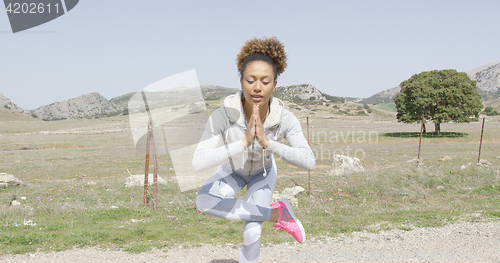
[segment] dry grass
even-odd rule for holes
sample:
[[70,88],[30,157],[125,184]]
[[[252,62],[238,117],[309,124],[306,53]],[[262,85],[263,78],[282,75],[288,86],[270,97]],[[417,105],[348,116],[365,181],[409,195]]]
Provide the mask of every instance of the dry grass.
[[[142,188],[124,188],[125,178],[129,176],[127,169],[135,175],[144,172],[144,156],[135,150],[126,115],[112,118],[56,121],[6,121],[0,123],[0,171],[12,174],[26,182],[24,186],[0,190],[0,253],[23,253],[37,250],[63,250],[78,246],[94,246],[122,248],[135,253],[153,248],[166,248],[179,245],[196,246],[202,243],[241,244],[242,222],[227,221],[197,214],[194,203],[196,191],[179,192],[168,156],[160,156],[160,175],[169,181],[168,185],[160,187],[160,206],[157,212],[142,208]],[[385,133],[419,131],[419,125],[405,125],[396,122],[391,114],[376,111],[370,116],[359,117],[336,114],[325,106],[315,106],[316,112],[309,109],[294,110],[306,132],[305,117],[310,116],[311,147],[317,154],[317,167],[311,174],[311,195],[300,194],[297,212],[311,238],[363,230],[374,231],[393,228],[410,229],[415,226],[436,226],[460,220],[484,220],[500,217],[500,158],[500,129],[499,118],[488,118],[483,144],[482,159],[488,159],[489,165],[476,167],[480,127],[480,123],[443,125],[441,130],[467,133],[468,135],[456,138],[423,138],[421,158],[425,166],[417,168],[415,161],[418,147],[418,138],[401,138],[384,136]],[[351,155],[358,154],[366,170],[364,173],[333,177],[328,172],[334,154],[348,151]],[[276,190],[299,185],[307,189],[308,181],[307,174],[278,159],[279,177]],[[282,234],[273,239],[274,230],[270,223],[264,225],[263,243],[290,241],[290,236]],[[21,206],[13,207],[9,205],[13,197],[21,202]],[[23,225],[24,220],[31,220],[37,226]],[[445,156],[452,157],[451,161],[438,161]],[[460,167],[469,163],[473,163],[464,170]],[[213,106],[222,101],[212,101]]]

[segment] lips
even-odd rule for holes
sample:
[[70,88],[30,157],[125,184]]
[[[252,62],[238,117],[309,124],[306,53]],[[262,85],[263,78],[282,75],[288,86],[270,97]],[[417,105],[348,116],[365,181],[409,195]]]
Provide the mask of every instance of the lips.
[[252,95],[252,100],[255,102],[259,102],[264,98],[262,96],[258,95]]

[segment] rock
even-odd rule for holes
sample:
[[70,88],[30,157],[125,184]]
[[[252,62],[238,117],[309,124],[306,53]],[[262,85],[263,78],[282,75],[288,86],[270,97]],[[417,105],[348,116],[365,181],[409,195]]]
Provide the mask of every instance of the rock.
[[95,186],[98,184],[94,181],[91,181],[86,184],[88,186]]
[[11,203],[12,206],[16,207],[21,205],[21,203],[15,200],[14,199]]
[[416,162],[417,162],[418,159],[416,158],[413,159],[409,160],[408,159],[407,163]]
[[10,174],[2,173],[0,173],[0,188],[5,188],[15,186],[19,186],[24,184],[21,180],[17,178]]
[[36,222],[35,224],[32,220],[28,220],[24,219],[23,224],[23,225],[28,226],[36,226]]
[[[139,174],[141,175],[132,175],[127,178],[126,179],[125,186],[127,187],[142,186],[143,188],[144,184],[144,174]],[[167,183],[167,181],[162,178],[159,175],[157,181],[158,181],[158,185],[166,185]],[[153,185],[153,174],[149,174],[148,179],[148,185]]]
[[304,188],[303,188],[299,186],[294,186],[296,187],[289,188],[285,188],[280,195],[277,191],[274,192],[273,197],[273,203],[277,202],[278,201],[283,198],[287,199],[292,205],[298,206],[298,200],[295,196],[300,193],[304,191]]
[[467,163],[469,164],[463,165],[461,167],[462,170],[467,168],[467,167],[471,166],[472,163]]
[[364,169],[360,162],[359,158],[336,154],[333,159],[332,168],[330,175],[343,175],[360,172],[364,172]]
[[445,161],[452,160],[452,158],[448,156],[446,156],[442,158],[437,161]]
[[488,160],[482,159],[481,159],[480,158],[479,165],[490,165],[492,164],[488,162]]

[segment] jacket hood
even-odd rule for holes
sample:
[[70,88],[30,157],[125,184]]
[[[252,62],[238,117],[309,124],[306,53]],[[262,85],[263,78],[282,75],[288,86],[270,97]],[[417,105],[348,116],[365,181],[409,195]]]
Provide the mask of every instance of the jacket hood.
[[[230,122],[241,126],[246,128],[245,121],[245,116],[242,101],[243,91],[239,90],[236,94],[230,95],[225,98],[223,105]],[[268,115],[264,124],[264,129],[272,128],[280,124],[282,120],[285,107],[284,103],[279,99],[271,95],[270,100],[270,111]]]

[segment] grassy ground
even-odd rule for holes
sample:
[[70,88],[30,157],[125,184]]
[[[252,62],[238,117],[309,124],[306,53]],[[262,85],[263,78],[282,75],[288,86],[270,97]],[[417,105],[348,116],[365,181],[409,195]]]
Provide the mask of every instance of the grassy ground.
[[397,112],[395,103],[387,103],[383,104],[378,104],[374,107],[377,109],[388,111],[395,112]]
[[[132,252],[146,251],[154,247],[165,249],[181,245],[192,246],[209,243],[241,245],[243,223],[223,220],[199,214],[195,208],[196,189],[180,193],[168,156],[160,156],[160,175],[169,182],[159,188],[159,211],[142,207],[142,188],[126,188],[123,183],[130,173],[139,174],[144,172],[144,155],[135,151],[126,116],[101,119],[53,121],[3,121],[0,126],[0,172],[12,174],[26,182],[23,186],[0,190],[0,254],[70,249],[74,247],[93,246],[122,249]],[[409,230],[414,227],[437,226],[458,221],[499,219],[500,215],[500,146],[500,119],[488,118],[481,157],[488,160],[488,165],[476,166],[481,124],[443,124],[442,131],[459,132],[466,136],[422,138],[421,167],[416,166],[418,138],[410,137],[385,136],[386,133],[419,131],[419,126],[396,123],[391,115],[375,113],[366,117],[339,116],[321,108],[313,113],[303,109],[294,111],[305,127],[305,116],[310,116],[310,142],[317,159],[317,166],[311,174],[311,194],[303,193],[299,195],[299,206],[296,210],[310,238],[356,231],[374,231],[397,228]],[[329,171],[334,153],[342,153],[360,157],[366,172],[342,176],[330,176]],[[276,190],[299,185],[308,189],[308,173],[278,160],[279,175]],[[263,243],[275,243],[293,240],[288,234],[279,234],[273,239],[274,229],[270,223],[265,223],[263,233]],[[22,204],[17,208],[9,205],[14,198]],[[448,155],[452,160],[438,161]]]

